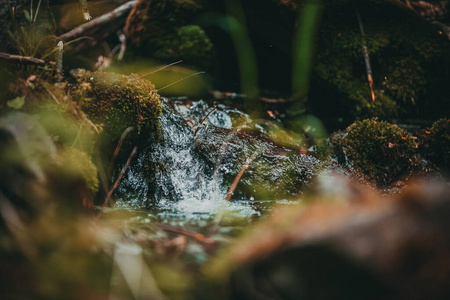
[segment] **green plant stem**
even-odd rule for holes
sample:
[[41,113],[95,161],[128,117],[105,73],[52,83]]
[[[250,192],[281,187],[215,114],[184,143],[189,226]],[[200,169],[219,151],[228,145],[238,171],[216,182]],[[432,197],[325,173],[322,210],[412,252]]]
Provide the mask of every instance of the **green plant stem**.
[[290,108],[289,115],[293,117],[304,114],[309,90],[310,77],[314,56],[314,43],[323,8],[321,0],[310,0],[305,2],[300,15],[299,18],[297,31],[294,37],[294,46],[293,53],[294,57],[292,81],[292,98],[293,102]]

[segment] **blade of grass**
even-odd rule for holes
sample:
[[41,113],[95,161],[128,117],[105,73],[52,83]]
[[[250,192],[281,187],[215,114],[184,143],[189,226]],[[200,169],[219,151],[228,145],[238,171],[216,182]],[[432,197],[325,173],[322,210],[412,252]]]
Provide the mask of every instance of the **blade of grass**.
[[304,114],[306,110],[306,105],[309,88],[310,78],[314,56],[314,45],[316,34],[321,18],[323,8],[321,0],[310,0],[305,2],[300,15],[299,18],[297,31],[294,37],[294,50],[292,81],[292,95],[293,103],[290,108],[289,113],[290,116],[298,116]]

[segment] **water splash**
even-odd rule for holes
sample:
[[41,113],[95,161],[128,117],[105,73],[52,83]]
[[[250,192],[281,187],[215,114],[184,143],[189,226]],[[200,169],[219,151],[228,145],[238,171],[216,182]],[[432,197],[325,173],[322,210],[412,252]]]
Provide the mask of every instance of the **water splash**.
[[[245,218],[258,213],[245,201],[231,202],[225,201],[227,189],[222,183],[222,177],[211,164],[207,164],[195,148],[195,138],[192,129],[186,125],[186,118],[194,118],[197,124],[210,108],[204,101],[195,102],[190,108],[177,109],[175,114],[167,100],[163,98],[162,103],[164,111],[160,118],[163,143],[153,143],[137,157],[124,178],[124,183],[122,187],[122,194],[132,193],[133,197],[126,202],[130,205],[137,207],[156,207],[163,214],[162,219],[168,219],[172,218],[188,220],[197,219],[210,219],[220,212],[231,213],[236,216]],[[223,109],[218,109],[212,113],[205,122],[207,127],[211,125],[224,128],[231,128],[232,124],[230,117]],[[154,200],[152,205],[148,195],[153,192],[153,188],[149,187],[148,180],[143,180],[145,166],[148,162],[148,154],[154,167]]]

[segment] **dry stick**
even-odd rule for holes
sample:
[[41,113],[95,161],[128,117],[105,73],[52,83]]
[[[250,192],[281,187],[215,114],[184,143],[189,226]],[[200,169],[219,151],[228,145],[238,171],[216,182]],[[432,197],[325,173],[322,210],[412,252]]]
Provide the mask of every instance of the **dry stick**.
[[76,38],[86,33],[88,30],[116,19],[121,17],[130,11],[137,2],[137,0],[133,0],[126,3],[118,7],[112,11],[94,19],[58,37],[63,40],[68,40]]
[[137,147],[135,146],[132,151],[127,161],[118,177],[110,191],[108,193],[104,203],[103,204],[100,211],[99,215],[102,214],[104,209],[110,200],[111,197],[113,193],[118,186],[129,165],[131,161],[131,160],[136,153],[137,149]]
[[215,107],[208,112],[200,122],[198,126],[193,135],[195,136],[200,128],[201,125],[203,125],[203,123],[206,119],[217,107],[217,104]]
[[257,154],[255,152],[244,164],[239,172],[235,178],[227,193],[226,200],[226,201],[230,201],[232,196],[233,195],[238,183],[246,170],[247,170],[251,163],[253,161]]
[[193,239],[199,243],[204,245],[205,246],[211,246],[215,244],[216,242],[215,240],[211,238],[192,230],[187,230],[180,227],[176,227],[168,225],[160,224],[161,225],[157,225],[160,229],[166,232],[171,233],[182,235],[189,237]]
[[200,185],[200,176],[205,182],[205,183],[207,182],[205,178],[199,173],[198,172],[197,181],[197,189],[199,189]]
[[371,66],[369,54],[366,42],[365,34],[362,21],[358,10],[355,4],[355,9],[360,29],[362,37],[363,48],[364,52],[364,56],[365,62],[368,81],[371,94],[372,101],[375,101],[375,94],[373,88],[373,79]]
[[45,65],[45,61],[44,60],[28,56],[15,55],[6,53],[0,52],[0,58],[2,58],[12,60],[18,60],[21,62],[32,63],[34,64]]
[[178,64],[182,62],[182,60],[180,60],[175,62],[174,62],[164,66],[155,70],[140,76],[140,78],[142,78],[148,76],[165,69],[171,66]]
[[132,126],[127,127],[125,130],[122,134],[118,143],[113,154],[113,156],[110,162],[107,172],[107,174],[111,174],[114,163],[117,156],[119,152],[125,138],[128,134],[130,132],[135,128]]

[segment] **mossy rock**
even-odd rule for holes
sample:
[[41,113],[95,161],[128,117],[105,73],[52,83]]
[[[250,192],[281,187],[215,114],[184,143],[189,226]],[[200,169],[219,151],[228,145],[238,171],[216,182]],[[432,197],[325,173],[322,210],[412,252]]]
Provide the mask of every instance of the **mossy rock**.
[[93,122],[103,127],[104,134],[109,141],[116,141],[128,127],[132,126],[139,133],[154,134],[158,135],[160,126],[158,118],[161,114],[162,110],[159,96],[155,87],[151,82],[133,74],[128,76],[111,73],[97,72],[86,72],[79,76],[79,83],[72,90],[72,95],[82,109]]
[[137,3],[127,20],[125,31],[128,39],[135,53],[145,57],[149,57],[165,61],[172,61],[182,59],[187,63],[195,64],[200,67],[208,67],[214,56],[213,45],[201,27],[192,24],[194,19],[203,9],[203,0],[182,0],[148,1],[142,0]]
[[357,171],[361,172],[375,182],[380,186],[387,186],[413,169],[416,163],[416,145],[414,139],[411,134],[395,125],[374,119],[368,119],[352,124],[347,130],[347,135],[343,138],[342,142],[345,148],[345,152],[349,160],[350,165],[354,167]]
[[420,141],[419,149],[422,156],[434,164],[443,171],[447,173],[450,171],[450,119],[442,119],[437,121],[429,128],[424,130],[420,136],[419,135]]
[[[323,19],[318,35],[316,64],[314,69],[315,79],[315,99],[324,96],[325,89],[334,96],[329,104],[329,113],[335,113],[336,104],[347,108],[341,113],[365,117],[391,117],[397,115],[424,113],[440,113],[438,107],[449,94],[444,84],[449,81],[449,65],[448,54],[450,44],[447,38],[438,33],[438,29],[407,8],[394,3],[371,0],[358,1],[356,8],[352,1],[331,1],[325,4]],[[364,61],[364,43],[368,49],[374,78],[375,102],[371,99]],[[358,23],[357,10],[360,16],[365,33],[365,39],[362,35]],[[310,104],[315,107],[324,106],[320,98],[318,102]]]

